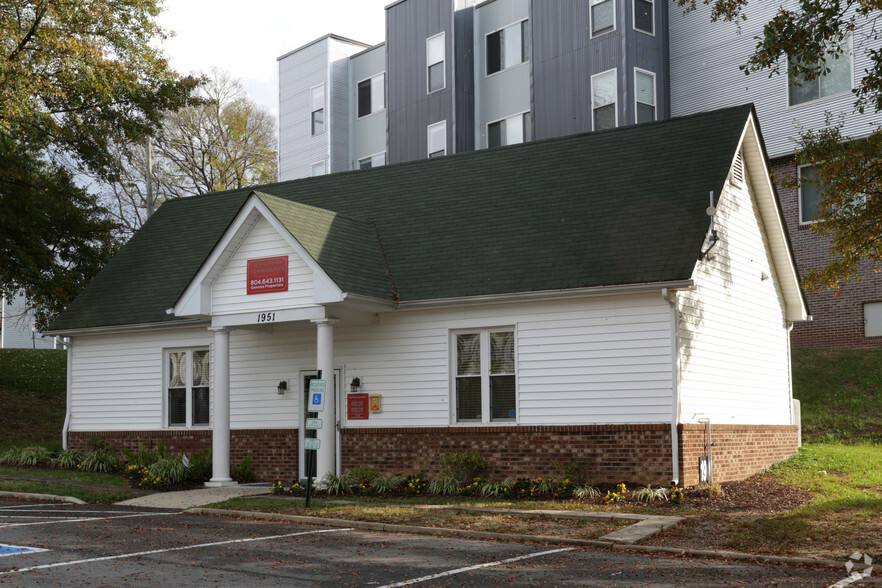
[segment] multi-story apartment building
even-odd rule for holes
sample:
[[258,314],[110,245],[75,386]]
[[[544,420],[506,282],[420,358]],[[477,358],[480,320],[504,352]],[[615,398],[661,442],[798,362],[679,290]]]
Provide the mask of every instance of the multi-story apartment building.
[[[330,34],[280,57],[280,180],[370,167],[658,120],[749,102],[755,104],[778,183],[783,212],[801,271],[824,265],[830,244],[810,230],[818,202],[815,188],[805,183],[801,189],[788,188],[779,180],[810,175],[811,167],[798,167],[793,158],[799,128],[822,128],[827,111],[845,116],[847,134],[856,138],[870,133],[878,113],[855,114],[851,90],[869,64],[858,29],[842,39],[845,55],[829,63],[831,71],[820,79],[801,85],[790,83],[787,76],[745,75],[739,68],[749,57],[763,26],[776,12],[778,5],[750,4],[746,23],[710,23],[710,7],[703,5],[685,16],[675,3],[647,0],[397,0],[386,7],[386,42],[372,47]],[[814,322],[796,326],[791,337],[795,347],[882,348],[882,278],[868,269],[862,281],[846,285],[837,297],[828,291],[808,296]]]

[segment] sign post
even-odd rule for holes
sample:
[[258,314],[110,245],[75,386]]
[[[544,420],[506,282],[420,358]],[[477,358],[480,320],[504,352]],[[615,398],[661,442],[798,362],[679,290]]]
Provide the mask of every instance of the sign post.
[[[317,378],[310,380],[307,408],[307,412],[320,413],[324,411],[324,404],[327,387],[327,381],[323,380],[321,370],[318,370]],[[322,444],[318,438],[304,438],[304,448],[306,457],[307,479],[305,507],[310,509],[313,471],[317,458],[317,452]],[[305,423],[307,430],[318,430],[322,428],[323,419],[315,418],[308,418]]]

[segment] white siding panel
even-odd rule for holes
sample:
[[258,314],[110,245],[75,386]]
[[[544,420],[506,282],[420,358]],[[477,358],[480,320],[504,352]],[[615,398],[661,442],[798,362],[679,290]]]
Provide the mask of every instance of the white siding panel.
[[696,290],[678,293],[681,387],[681,422],[695,422],[700,414],[719,424],[790,424],[790,388],[788,338],[783,302],[756,206],[748,193],[730,186],[725,190],[717,207],[716,226],[721,239],[712,252],[712,259],[698,263],[695,274]]
[[[780,75],[769,77],[767,72],[744,74],[738,67],[746,63],[756,46],[756,37],[761,37],[763,27],[779,10],[779,3],[754,2],[747,6],[748,20],[741,22],[741,33],[733,23],[710,23],[710,5],[698,3],[696,11],[686,14],[673,1],[669,3],[671,116],[679,116],[752,102],[755,104],[769,156],[773,158],[794,152],[798,127],[815,130],[825,127],[825,112],[846,114],[844,131],[846,136],[858,137],[867,135],[871,129],[869,123],[879,120],[871,108],[863,115],[853,111],[853,94],[846,93],[791,107],[788,101],[788,84],[785,64]],[[868,42],[862,40],[858,45],[853,64],[853,88],[857,85],[870,63],[865,51]],[[882,39],[868,43],[871,48],[882,48]],[[784,0],[783,6],[793,8],[797,3],[793,0]]]
[[[264,218],[260,218],[255,224],[212,285],[212,315],[223,315],[254,311],[258,312],[313,305],[313,272],[293,249]],[[264,257],[288,256],[288,291],[247,295],[247,260]]]

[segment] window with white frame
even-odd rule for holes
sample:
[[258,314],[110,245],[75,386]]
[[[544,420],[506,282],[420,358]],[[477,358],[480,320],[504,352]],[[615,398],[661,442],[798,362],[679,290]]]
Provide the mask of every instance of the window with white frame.
[[656,120],[656,103],[655,80],[655,74],[651,72],[635,68],[635,101],[636,123],[650,122]]
[[166,364],[167,368],[166,381],[167,423],[169,427],[209,426],[210,386],[210,355],[208,349],[178,349],[166,351]]
[[381,73],[358,83],[357,88],[357,116],[360,118],[380,111],[385,109],[385,74]]
[[653,0],[633,0],[633,29],[652,35],[654,34],[654,5]]
[[815,217],[821,208],[822,196],[821,191],[816,182],[817,171],[812,165],[806,165],[798,167],[799,181],[799,206],[800,224],[815,222]]
[[509,117],[502,120],[489,123],[487,127],[488,147],[492,148],[507,145],[518,144],[531,140],[531,126],[530,113],[528,112]]
[[[825,62],[822,66],[822,73],[812,80],[806,80],[804,76],[790,76],[789,91],[789,105],[792,106],[847,92],[852,89],[852,62],[851,37],[846,37],[837,44],[830,47],[825,56]],[[829,71],[823,72],[824,67]]]
[[320,176],[326,174],[326,166],[325,161],[315,163],[311,165],[311,176]]
[[460,422],[481,422],[516,421],[517,400],[515,366],[515,332],[510,329],[488,329],[477,331],[454,333],[455,375],[455,421]]
[[431,37],[426,40],[427,62],[427,92],[430,93],[443,89],[446,85],[445,54],[445,33],[443,32]]
[[446,120],[432,124],[427,126],[428,154],[428,158],[438,157],[446,155],[447,149],[447,141]]
[[385,165],[385,152],[382,153],[366,157],[358,160],[358,169],[369,169],[375,167],[379,167]]
[[488,34],[486,38],[486,74],[489,75],[530,60],[531,50],[529,20],[524,20]]
[[311,134],[314,136],[324,133],[325,121],[325,100],[324,83],[312,88],[310,92],[311,96]]
[[615,7],[614,0],[590,0],[591,37],[593,37],[601,35],[615,30]]
[[617,127],[616,96],[617,91],[616,70],[612,69],[591,77],[592,94],[593,130],[597,131]]

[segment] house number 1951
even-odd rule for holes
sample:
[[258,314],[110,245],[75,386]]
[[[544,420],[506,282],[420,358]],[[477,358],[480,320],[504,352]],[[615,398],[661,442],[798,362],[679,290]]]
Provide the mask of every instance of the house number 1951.
[[257,316],[257,323],[275,322],[275,312],[269,312],[267,313],[259,313]]

